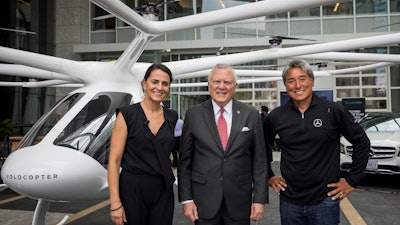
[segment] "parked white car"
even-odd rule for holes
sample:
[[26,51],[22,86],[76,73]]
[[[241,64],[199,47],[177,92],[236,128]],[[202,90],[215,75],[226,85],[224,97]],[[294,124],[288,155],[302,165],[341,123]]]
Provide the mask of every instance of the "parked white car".
[[[390,113],[369,113],[359,121],[360,125],[364,128],[371,142],[371,146],[368,163],[364,172],[366,173],[379,174],[400,174],[400,114]],[[352,161],[351,157],[353,149],[351,144],[343,136],[341,139],[341,146],[340,169],[344,172],[348,172]]]

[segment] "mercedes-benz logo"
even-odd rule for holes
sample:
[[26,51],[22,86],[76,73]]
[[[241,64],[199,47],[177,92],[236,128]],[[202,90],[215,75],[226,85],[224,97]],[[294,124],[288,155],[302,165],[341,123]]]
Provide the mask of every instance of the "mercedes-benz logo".
[[313,123],[314,127],[321,127],[322,125],[322,120],[320,119],[314,119]]

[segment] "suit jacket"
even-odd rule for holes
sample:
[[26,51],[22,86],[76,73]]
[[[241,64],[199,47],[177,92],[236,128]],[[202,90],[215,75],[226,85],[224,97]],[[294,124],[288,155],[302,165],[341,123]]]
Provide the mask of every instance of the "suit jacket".
[[210,99],[186,111],[180,145],[178,168],[178,189],[179,201],[194,200],[201,218],[213,218],[218,211],[224,198],[229,213],[233,219],[249,219],[252,202],[265,204],[268,200],[267,165],[266,151],[261,120],[258,110],[246,104],[233,100],[232,119],[232,126],[226,150],[223,150],[219,137],[215,120],[212,103]]

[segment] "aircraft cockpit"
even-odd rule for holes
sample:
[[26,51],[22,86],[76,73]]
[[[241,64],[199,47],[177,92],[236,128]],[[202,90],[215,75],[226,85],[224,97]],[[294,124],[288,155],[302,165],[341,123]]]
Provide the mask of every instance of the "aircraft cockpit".
[[[98,161],[103,167],[107,168],[108,162],[108,156],[112,129],[115,121],[115,109],[122,106],[128,105],[132,103],[132,95],[127,93],[111,92],[103,92],[97,94],[74,116],[70,120],[66,125],[60,130],[52,143],[57,146],[66,147],[86,154]],[[75,105],[86,93],[73,93],[58,102],[43,116],[39,120],[22,139],[16,150],[40,143],[49,132],[52,129],[56,127],[59,121],[71,111]]]

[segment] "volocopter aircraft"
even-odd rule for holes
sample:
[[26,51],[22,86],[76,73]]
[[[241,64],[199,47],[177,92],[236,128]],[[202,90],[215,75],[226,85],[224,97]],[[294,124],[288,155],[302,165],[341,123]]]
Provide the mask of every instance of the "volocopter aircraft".
[[[32,223],[34,225],[45,225],[45,219],[50,203],[56,201],[81,201],[108,198],[107,163],[111,131],[115,118],[115,108],[140,101],[142,97],[141,81],[145,71],[152,63],[142,63],[136,62],[148,43],[154,38],[165,33],[197,27],[207,26],[306,8],[342,2],[335,0],[300,0],[296,1],[282,0],[277,4],[274,0],[269,0],[163,21],[147,21],[119,0],[90,0],[138,30],[138,34],[118,59],[112,62],[81,62],[28,52],[4,47],[0,47],[0,60],[9,63],[0,65],[0,73],[11,75],[43,79],[45,81],[31,82],[0,82],[0,86],[40,87],[78,84],[82,87],[70,93],[53,106],[48,112],[40,118],[24,137],[16,150],[8,156],[1,170],[1,176],[4,183],[1,187],[8,187],[21,194],[38,200]],[[381,67],[400,63],[400,55],[383,54],[378,57],[374,54],[352,53],[338,52],[353,49],[392,45],[400,43],[400,33],[384,35],[286,48],[277,48],[197,59],[167,62],[163,63],[172,70],[175,79],[206,76],[209,70],[217,63],[226,63],[234,65],[261,60],[283,58],[294,58],[372,62],[368,65],[343,70],[315,71],[316,76],[326,76]],[[281,71],[236,70],[240,83],[260,82],[280,80]],[[174,87],[195,86],[206,86],[207,83],[188,83],[183,84],[173,84]],[[66,222],[67,216],[59,224]]]

